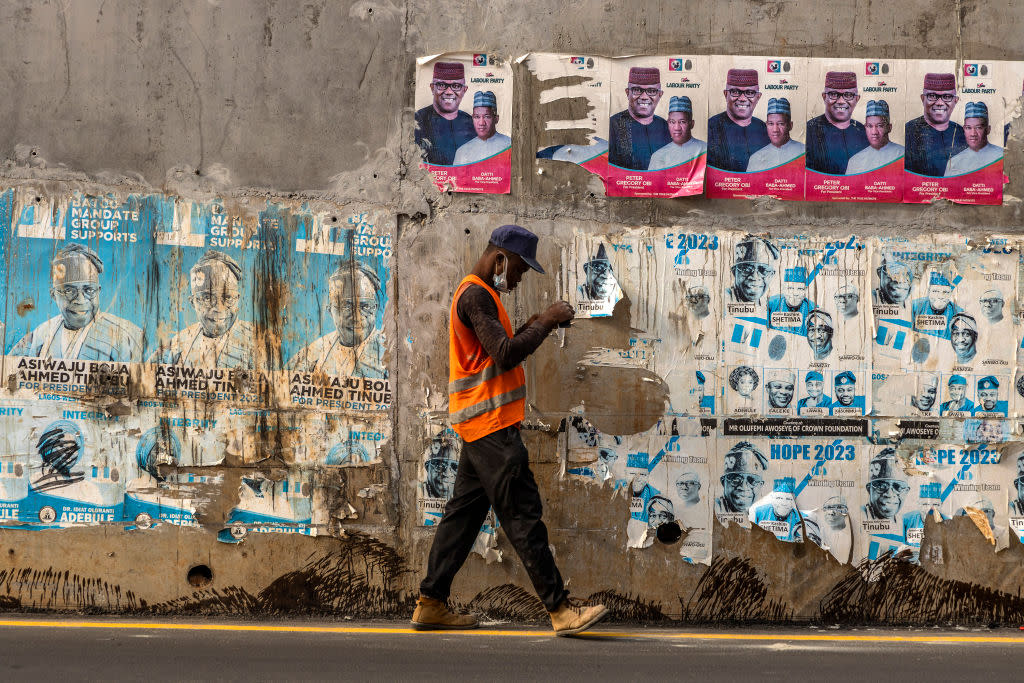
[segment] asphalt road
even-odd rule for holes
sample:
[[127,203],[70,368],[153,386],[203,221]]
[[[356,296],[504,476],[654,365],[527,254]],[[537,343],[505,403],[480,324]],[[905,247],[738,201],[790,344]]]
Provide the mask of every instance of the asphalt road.
[[412,633],[401,623],[236,622],[35,617],[0,615],[0,674],[7,680],[73,679],[78,680],[462,680],[697,680],[701,681],[788,680],[862,681],[867,680],[936,681],[1017,680],[1024,649],[1024,636],[1019,630],[784,630],[668,630],[603,628],[582,639],[553,638],[547,631],[494,625],[478,632]]

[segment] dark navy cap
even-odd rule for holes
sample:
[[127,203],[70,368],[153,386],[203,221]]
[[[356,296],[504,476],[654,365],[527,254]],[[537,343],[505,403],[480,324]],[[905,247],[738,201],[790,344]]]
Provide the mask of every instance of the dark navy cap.
[[533,269],[542,274],[546,273],[536,260],[537,243],[539,238],[532,232],[518,225],[510,224],[498,227],[491,233],[490,243],[505,250],[518,255]]

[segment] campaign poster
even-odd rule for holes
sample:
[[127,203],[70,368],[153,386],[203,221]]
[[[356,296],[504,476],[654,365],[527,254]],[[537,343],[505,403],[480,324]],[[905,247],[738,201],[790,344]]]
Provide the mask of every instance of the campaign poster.
[[[422,458],[422,466],[417,476],[416,495],[419,526],[435,527],[443,519],[446,503],[453,497],[463,441],[450,427],[431,424],[429,440]],[[489,508],[481,519],[481,526],[471,549],[489,562],[501,561],[502,555],[498,548],[495,533],[500,524],[493,510]]]
[[611,317],[615,306],[624,296],[616,271],[627,267],[626,257],[630,254],[624,249],[617,249],[615,244],[600,237],[595,238],[577,234],[563,257],[564,275],[562,286],[565,297],[575,309],[577,318]]
[[218,540],[227,543],[240,543],[251,533],[281,533],[317,536],[317,529],[313,522],[313,508],[312,504],[314,483],[312,471],[292,468],[285,471],[283,478],[277,479],[262,472],[255,471],[242,477],[237,504],[231,510],[225,526],[218,534]]
[[388,439],[388,433],[383,420],[346,413],[311,412],[302,415],[296,426],[295,437],[290,440],[293,444],[294,462],[298,464],[348,468],[369,466],[381,462],[383,448]]
[[613,490],[624,486],[625,459],[623,437],[600,433],[589,420],[579,414],[566,418],[563,426],[566,448],[565,470],[568,475],[602,485],[606,482],[610,482]]
[[1019,364],[1013,376],[1013,384],[1010,392],[1012,409],[1015,416],[1019,416],[1024,415],[1024,371]]
[[380,210],[358,210],[345,214],[318,212],[297,224],[289,277],[291,297],[282,330],[281,354],[288,379],[286,386],[289,396],[277,398],[293,406],[319,411],[338,411],[384,414],[391,404],[392,394],[386,362],[386,338],[385,321],[390,313],[392,240],[394,219]]
[[867,440],[856,438],[804,439],[799,443],[800,451],[793,459],[797,507],[803,526],[803,540],[813,542],[828,552],[841,564],[850,564],[853,560],[856,535],[859,533],[860,521],[855,504],[861,497],[857,487],[862,484],[861,472],[865,469],[868,456]]
[[720,437],[716,440],[718,456],[712,469],[714,504],[714,513],[719,522],[725,525],[733,523],[749,528],[753,507],[767,503],[764,498],[775,491],[776,487],[785,488],[789,482],[783,480],[791,477],[791,467],[789,461],[780,458],[770,459],[772,442],[765,438]]
[[865,559],[875,560],[888,551],[896,554],[907,553],[911,561],[917,562],[924,528],[924,518],[930,514],[936,515],[936,521],[941,521],[941,485],[929,472],[914,466],[914,456],[889,445],[871,445],[865,471],[861,471],[862,486],[858,486],[857,511],[861,526],[854,555],[856,564]]
[[1008,466],[1003,474],[1007,489],[1009,524],[1019,541],[1024,544],[1024,452],[1019,452],[1006,459],[1012,466]]
[[167,465],[177,467],[202,467],[222,464],[227,457],[236,462],[253,462],[255,457],[252,436],[254,422],[245,410],[221,408],[212,410],[208,404],[192,401],[173,402],[140,398],[134,417],[141,432],[149,435],[148,444],[155,465]]
[[786,200],[804,199],[806,104],[807,62],[806,58],[731,56],[711,56],[711,73],[709,81],[708,142],[706,193],[710,198],[745,198],[765,195]]
[[1015,293],[1015,299],[1012,306],[1007,309],[1007,313],[1013,316],[1015,328],[1016,366],[1014,376],[1014,391],[1012,392],[1014,408],[1014,414],[1018,416],[1024,415],[1024,250],[1018,249],[1017,287]]
[[580,100],[587,102],[585,114],[575,119],[546,120],[542,136],[548,141],[579,139],[585,134],[584,143],[561,143],[540,146],[535,158],[576,164],[603,179],[607,170],[608,141],[606,135],[609,106],[609,75],[611,59],[592,55],[569,55],[545,53],[531,53],[527,58],[527,66],[541,84],[539,103],[544,108],[564,106],[568,111],[577,111],[573,103]]
[[1014,438],[1017,425],[1016,421],[996,418],[971,418],[953,423],[953,441],[965,444],[1003,444]]
[[439,429],[435,428],[435,432],[431,437],[422,459],[417,478],[417,505],[421,526],[436,526],[443,516],[446,503],[453,496],[461,449],[462,441],[450,427]]
[[834,238],[800,237],[777,241],[780,251],[778,276],[769,283],[767,303],[767,344],[759,350],[764,369],[766,414],[776,416],[823,416],[856,417],[870,412],[870,392],[866,390],[870,365],[870,316],[859,295],[868,287],[869,252],[864,241],[852,235]]
[[[795,475],[797,464],[805,447],[794,440],[770,440],[766,442],[769,465],[764,484],[758,492],[755,499],[747,511],[747,517],[749,522],[773,534],[778,540],[786,542],[802,542],[805,532],[804,523],[797,505]],[[723,486],[728,486],[728,479],[736,480],[736,475],[725,474]],[[726,453],[726,470],[731,456]],[[738,452],[734,445],[733,452]]]
[[650,546],[653,542],[659,525],[668,521],[668,505],[665,496],[667,489],[666,469],[664,463],[665,453],[657,439],[653,440],[648,433],[621,437],[621,450],[625,457],[619,461],[623,464],[612,472],[624,472],[622,478],[614,476],[614,490],[624,488],[629,502],[629,518],[627,522],[627,543],[629,548],[641,548]]
[[999,90],[1002,76],[998,71],[999,61],[963,61],[958,68],[954,60],[907,60],[907,107],[904,203],[927,203],[940,199],[967,204],[1002,204],[1004,137],[1003,97]]
[[125,435],[127,417],[107,414],[78,404],[35,401],[5,401],[0,404],[0,449],[4,500],[0,504],[4,520],[20,528],[58,528],[122,522],[126,474],[133,470],[128,458]]
[[[939,380],[932,373],[919,377],[915,370],[916,364],[927,360],[933,348],[945,333],[945,327],[924,330],[925,334],[917,335],[915,328],[915,305],[922,309],[922,291],[927,302],[928,285],[921,287],[921,279],[928,279],[928,270],[934,266],[950,265],[963,250],[961,243],[953,236],[941,242],[929,240],[915,242],[899,237],[878,237],[871,240],[872,267],[871,272],[872,306],[874,321],[874,333],[872,378],[873,382],[873,403],[876,413],[882,415],[938,415],[937,389]],[[934,305],[939,306],[945,300],[941,315],[945,315],[950,298],[935,298]],[[942,291],[947,293],[953,290],[943,284]]]
[[173,225],[157,234],[154,248],[159,296],[150,298],[155,312],[154,349],[147,358],[146,394],[161,400],[199,400],[255,406],[268,404],[271,394],[271,371],[280,370],[278,301],[275,287],[269,287],[267,270],[286,267],[288,236],[280,217],[272,207],[253,213],[235,209],[218,200],[205,203],[177,201]]
[[875,370],[879,375],[892,368],[899,377],[903,368],[916,385],[916,394],[906,397],[907,383],[886,381],[887,388],[875,394],[891,408],[883,414],[932,415],[954,417],[986,417],[1007,416],[1016,357],[1015,346],[1005,343],[1015,335],[1011,310],[1006,310],[1006,298],[1015,296],[1018,256],[1012,250],[998,245],[967,249],[963,241],[951,236],[940,236],[929,242],[900,244],[890,239],[876,253],[875,288],[876,344]]
[[[658,284],[659,290],[643,298],[655,300],[653,326],[660,341],[655,357],[655,371],[664,379],[670,390],[670,412],[689,415],[714,415],[721,410],[719,361],[720,355],[719,329],[723,319],[721,273],[726,244],[721,232],[691,232],[681,227],[655,230],[651,239],[652,250],[646,251],[647,265],[642,267]],[[644,301],[635,303],[634,308],[644,308]]]
[[604,178],[607,195],[625,197],[682,197],[702,194],[707,150],[707,92],[710,58],[706,56],[648,56],[613,59],[610,68],[607,171]]
[[812,201],[901,202],[904,176],[903,168],[906,89],[903,60],[870,58],[858,59],[810,58],[808,62],[806,150],[806,200]]
[[504,58],[488,53],[449,53],[417,59],[415,99],[415,140],[424,153],[421,166],[430,172],[437,188],[442,191],[449,189],[462,192],[508,194],[511,183],[511,146],[513,83],[511,66]]
[[[761,360],[761,346],[767,346],[769,288],[778,276],[780,250],[775,240],[756,235],[728,233],[724,235],[725,249],[722,260],[722,325],[720,333],[724,368],[724,382],[725,410],[730,413],[750,416],[763,413],[764,370]],[[785,349],[782,353],[772,351],[781,359]]]
[[128,455],[134,459],[134,467],[129,467],[124,496],[124,520],[129,523],[129,529],[147,530],[163,524],[199,528],[198,510],[221,494],[222,474],[208,475],[179,471],[178,467],[182,462],[182,442],[177,433],[165,423],[142,430],[138,429],[128,431]]
[[1011,499],[1008,493],[1012,488],[1007,481],[1016,464],[1009,458],[1004,462],[998,449],[990,444],[967,445],[961,444],[944,444],[918,452],[917,465],[923,469],[929,469],[935,477],[940,501],[939,513],[943,520],[961,516],[968,516],[996,551],[1005,548],[1009,545],[1009,524],[1008,507]]
[[648,459],[649,473],[644,481],[640,460],[634,453],[635,481],[643,481],[643,488],[631,487],[631,526],[639,531],[630,547],[649,547],[658,541],[669,544],[680,542],[680,554],[686,562],[710,564],[712,550],[712,500],[711,467],[716,457],[716,440],[713,428],[702,426],[700,420],[683,418],[674,421],[674,434],[649,436]]
[[723,278],[725,311],[721,336],[726,374],[726,412],[743,415],[794,416],[853,416],[866,414],[870,409],[867,381],[870,366],[869,345],[870,315],[859,296],[867,287],[868,249],[854,236],[832,240],[797,238],[781,240],[736,235],[725,254],[732,274]]
[[5,373],[16,381],[7,387],[20,397],[59,395],[63,397],[126,396],[140,365],[153,350],[156,337],[153,290],[158,287],[152,272],[138,266],[155,251],[154,231],[170,229],[174,201],[160,195],[94,196],[77,193],[53,199],[30,188],[15,193],[12,228],[6,262],[10,266],[7,285],[8,312],[5,342]]

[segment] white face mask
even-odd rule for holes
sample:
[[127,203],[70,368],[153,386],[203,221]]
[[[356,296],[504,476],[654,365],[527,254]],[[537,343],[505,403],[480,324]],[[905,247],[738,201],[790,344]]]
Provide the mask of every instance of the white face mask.
[[500,274],[495,274],[492,279],[493,287],[498,293],[507,293],[509,290],[505,273]]
[[501,274],[494,274],[492,277],[493,288],[500,293],[505,293],[509,292],[507,280],[507,262],[506,262]]

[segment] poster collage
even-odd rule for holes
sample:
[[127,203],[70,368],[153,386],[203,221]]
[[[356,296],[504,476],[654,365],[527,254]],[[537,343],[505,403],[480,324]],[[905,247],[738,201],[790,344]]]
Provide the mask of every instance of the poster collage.
[[[938,198],[966,204],[1002,204],[1004,151],[1024,84],[1024,62],[780,57],[776,56],[680,55],[618,57],[532,53],[519,58],[541,82],[557,82],[539,95],[542,106],[562,99],[585,98],[590,111],[585,119],[547,121],[547,131],[585,133],[588,144],[555,144],[534,150],[536,158],[577,164],[602,178],[607,196],[669,198],[702,195],[713,198],[775,197],[782,200],[928,203]],[[513,83],[511,64],[490,53],[450,53],[418,59],[415,98],[415,140],[422,150],[423,164],[440,190],[486,193],[510,193]]]
[[221,537],[235,542],[253,530],[311,534],[328,520],[315,520],[318,472],[378,462],[388,436],[391,393],[385,361],[385,310],[388,304],[392,227],[388,215],[363,212],[340,215],[266,203],[255,208],[226,206],[222,201],[193,202],[163,195],[93,196],[74,194],[53,200],[26,189],[0,193],[0,246],[11,271],[0,284],[0,370],[4,379],[0,391],[0,521],[19,528],[42,528],[101,523],[127,523],[141,529],[161,523],[194,526],[196,507],[219,480],[183,470],[216,464],[251,465],[270,456],[288,472],[281,480],[255,473],[242,479],[238,502]]
[[974,443],[961,432],[947,439],[887,439],[872,431],[871,420],[818,420],[818,424],[779,425],[777,429],[749,421],[667,417],[646,434],[613,437],[599,432],[582,416],[566,420],[566,473],[611,489],[629,501],[627,535],[629,548],[648,548],[657,542],[678,543],[680,556],[689,563],[711,563],[713,524],[757,526],[784,542],[815,543],[841,563],[854,564],[889,553],[915,563],[920,561],[926,517],[938,523],[960,516],[968,516],[995,551],[1008,547],[1012,534],[1024,539],[1024,449],[997,442]]
[[[639,228],[605,236],[575,235],[563,251],[559,290],[581,317],[609,316],[618,302],[627,299],[633,336],[629,352],[589,356],[587,362],[643,367],[662,378],[670,395],[666,415],[655,431],[637,436],[606,436],[588,425],[584,411],[566,423],[567,473],[621,487],[631,497],[630,546],[650,545],[666,516],[698,534],[685,536],[682,553],[692,561],[707,561],[711,554],[702,550],[712,515],[720,521],[760,525],[783,540],[809,539],[831,549],[824,537],[845,528],[838,559],[874,558],[889,549],[918,551],[924,522],[918,508],[934,508],[937,520],[982,509],[994,512],[986,531],[1005,548],[1008,527],[1024,532],[1024,461],[1011,456],[1024,412],[1024,329],[1019,322],[1020,249],[1013,241],[996,236],[979,245],[952,233],[916,238],[801,235],[783,238],[726,231],[699,235],[681,229]],[[889,486],[890,509],[862,499]],[[841,508],[846,518],[827,518]]]

